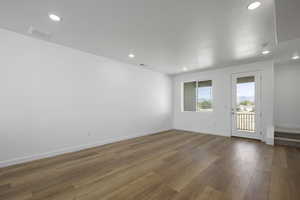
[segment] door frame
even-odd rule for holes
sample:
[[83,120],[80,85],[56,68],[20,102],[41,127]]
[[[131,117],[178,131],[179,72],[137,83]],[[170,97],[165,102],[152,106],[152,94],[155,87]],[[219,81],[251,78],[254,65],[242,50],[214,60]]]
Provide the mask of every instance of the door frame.
[[[245,72],[233,73],[231,76],[231,129],[231,136],[241,137],[246,138],[254,139],[263,140],[261,125],[262,112],[261,107],[262,95],[261,90],[262,92],[261,86],[262,78],[261,71],[253,71],[251,72]],[[256,132],[254,133],[250,133],[246,131],[238,131],[236,127],[236,114],[235,110],[237,102],[236,94],[237,90],[237,78],[242,77],[246,77],[249,76],[254,76],[255,78],[255,108],[256,112],[255,113],[255,124]]]

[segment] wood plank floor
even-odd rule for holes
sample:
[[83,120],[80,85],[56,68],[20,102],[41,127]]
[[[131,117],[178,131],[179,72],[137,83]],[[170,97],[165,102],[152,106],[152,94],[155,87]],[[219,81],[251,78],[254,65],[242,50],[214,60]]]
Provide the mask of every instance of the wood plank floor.
[[204,200],[300,200],[300,150],[295,148],[277,146],[271,147],[255,141],[176,131],[168,131],[168,132],[137,138],[90,149],[11,167],[0,169],[0,200],[7,200],[112,200]]

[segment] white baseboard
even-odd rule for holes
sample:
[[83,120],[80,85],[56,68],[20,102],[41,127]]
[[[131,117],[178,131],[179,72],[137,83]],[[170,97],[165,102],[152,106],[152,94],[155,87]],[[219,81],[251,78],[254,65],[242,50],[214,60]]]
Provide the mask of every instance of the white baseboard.
[[266,143],[268,145],[274,146],[274,138],[266,138],[265,144]]
[[112,138],[100,141],[93,143],[87,144],[71,147],[63,148],[55,151],[49,152],[33,155],[17,158],[9,160],[0,161],[0,168],[2,168],[10,166],[28,162],[56,156],[62,154],[75,152],[86,149],[116,142],[124,140],[129,139],[135,138],[147,135],[151,135],[157,133],[169,131],[171,129],[167,129],[167,130],[158,131],[153,133],[148,133],[132,135],[127,135],[114,138]]
[[271,126],[267,127],[267,130],[265,136],[265,141],[264,141],[267,145],[271,145],[274,146],[274,134],[275,130],[274,126]]

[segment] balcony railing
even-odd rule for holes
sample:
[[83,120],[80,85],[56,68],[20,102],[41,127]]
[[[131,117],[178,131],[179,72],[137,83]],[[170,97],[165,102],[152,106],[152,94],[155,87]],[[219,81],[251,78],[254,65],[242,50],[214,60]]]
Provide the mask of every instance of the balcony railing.
[[243,131],[255,132],[256,131],[255,122],[255,113],[253,112],[237,112],[237,129]]

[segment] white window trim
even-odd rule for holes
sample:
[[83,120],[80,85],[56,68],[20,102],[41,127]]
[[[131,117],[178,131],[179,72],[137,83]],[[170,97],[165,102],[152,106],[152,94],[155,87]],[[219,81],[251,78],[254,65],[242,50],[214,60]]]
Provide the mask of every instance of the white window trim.
[[[182,81],[181,88],[182,92],[181,93],[181,103],[182,101],[181,106],[181,112],[185,112],[190,113],[188,112],[197,113],[210,113],[214,112],[214,80],[212,79],[200,79],[196,80]],[[198,95],[198,82],[202,82],[203,81],[212,81],[211,92],[212,104],[212,108],[210,109],[204,109],[198,110],[197,107],[198,99],[197,101]],[[184,85],[185,83],[189,83],[192,82],[196,82],[196,96],[195,94],[196,102],[196,111],[185,111],[184,108]]]

